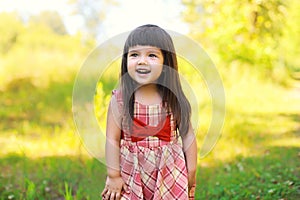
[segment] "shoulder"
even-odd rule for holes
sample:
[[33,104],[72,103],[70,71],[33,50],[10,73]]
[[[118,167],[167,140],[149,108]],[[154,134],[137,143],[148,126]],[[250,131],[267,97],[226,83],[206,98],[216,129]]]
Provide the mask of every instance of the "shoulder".
[[121,116],[123,104],[122,99],[122,95],[120,91],[121,90],[115,89],[113,91],[112,89],[112,94],[109,107],[109,111],[112,112],[116,120],[117,119],[121,119]]
[[123,100],[122,93],[120,89],[115,89],[113,90],[112,91],[112,98],[114,99],[119,103],[123,102]]

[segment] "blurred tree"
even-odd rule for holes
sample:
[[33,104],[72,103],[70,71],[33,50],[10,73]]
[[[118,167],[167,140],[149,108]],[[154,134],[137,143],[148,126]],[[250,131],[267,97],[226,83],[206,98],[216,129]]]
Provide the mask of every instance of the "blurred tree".
[[26,21],[22,18],[20,13],[0,13],[0,90],[4,89],[11,82],[16,79],[22,89],[25,82],[19,81],[24,78],[32,81],[32,83],[36,86],[46,87],[51,81],[63,81],[71,79],[90,50],[95,45],[89,46],[89,44],[82,42],[82,35],[79,33],[72,35],[64,34],[64,35],[54,32],[53,28],[43,22],[43,20],[37,22],[32,19],[38,20],[38,18],[32,18],[28,21]]
[[299,49],[300,43],[300,14],[299,9],[300,11],[300,6],[299,1],[295,0],[290,0],[288,5],[289,9],[288,8],[287,24],[286,28],[284,30],[284,35],[283,39],[281,43],[281,57],[282,59],[288,67],[288,68],[293,75],[296,71],[298,73],[297,78],[300,78],[300,47]]
[[95,39],[99,33],[101,29],[101,25],[105,18],[105,15],[107,11],[108,11],[110,6],[116,6],[120,4],[115,0],[69,0],[69,2],[74,8],[74,15],[79,15],[83,18],[84,27],[87,37],[91,37]]
[[42,24],[46,25],[52,29],[53,31],[54,32],[58,34],[63,35],[67,33],[64,23],[61,17],[58,12],[54,11],[44,11],[37,15],[35,15],[30,17],[30,22],[38,24]]
[[0,36],[1,34],[0,41],[0,53],[2,53],[2,54],[6,53],[16,44],[21,33],[23,29],[23,25],[21,21],[21,20],[16,13],[0,13]]
[[236,0],[181,0],[186,7],[185,11],[182,15],[184,20],[190,25],[190,35],[195,39],[199,41],[207,48],[215,53],[214,56],[218,56],[223,65],[229,66],[233,63],[240,63],[245,65],[254,66],[265,75],[270,76],[278,60],[278,52],[279,41],[282,35],[286,23],[285,19],[287,12],[285,1],[281,0],[248,0],[244,1]]

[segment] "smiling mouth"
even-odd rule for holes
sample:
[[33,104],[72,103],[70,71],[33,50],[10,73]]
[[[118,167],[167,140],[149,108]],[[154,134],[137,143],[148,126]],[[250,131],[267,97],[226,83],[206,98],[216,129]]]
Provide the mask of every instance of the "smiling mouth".
[[137,69],[136,72],[140,74],[147,74],[151,72],[151,70],[145,69]]

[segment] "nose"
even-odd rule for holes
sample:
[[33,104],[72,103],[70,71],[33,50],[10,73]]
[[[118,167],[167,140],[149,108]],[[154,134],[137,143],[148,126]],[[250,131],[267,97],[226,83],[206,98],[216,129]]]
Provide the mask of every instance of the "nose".
[[146,57],[145,56],[141,56],[138,62],[138,65],[147,65]]

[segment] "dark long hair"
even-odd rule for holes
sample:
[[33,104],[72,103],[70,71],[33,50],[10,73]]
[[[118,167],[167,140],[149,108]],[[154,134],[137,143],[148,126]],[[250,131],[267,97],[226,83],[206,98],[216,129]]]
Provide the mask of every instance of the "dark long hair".
[[163,71],[158,79],[157,87],[161,95],[162,95],[163,105],[166,105],[168,111],[172,112],[178,129],[181,135],[185,135],[188,131],[191,114],[191,109],[190,104],[183,92],[178,72],[178,67],[176,54],[172,39],[168,33],[163,29],[155,25],[148,24],[135,28],[129,35],[124,45],[123,54],[121,65],[121,86],[123,102],[123,112],[130,125],[130,119],[133,119],[134,105],[134,91],[136,90],[137,86],[134,80],[128,75],[127,62],[127,57],[129,48],[139,45],[146,46],[153,46],[161,49],[164,58]]

